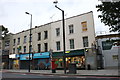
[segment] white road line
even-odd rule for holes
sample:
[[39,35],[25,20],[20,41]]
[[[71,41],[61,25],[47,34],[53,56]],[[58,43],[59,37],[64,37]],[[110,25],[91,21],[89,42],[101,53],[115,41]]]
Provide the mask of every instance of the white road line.
[[67,76],[59,76],[62,77],[69,77]]
[[78,78],[88,78],[86,77],[75,77]]
[[27,75],[25,74],[20,74],[23,75]]

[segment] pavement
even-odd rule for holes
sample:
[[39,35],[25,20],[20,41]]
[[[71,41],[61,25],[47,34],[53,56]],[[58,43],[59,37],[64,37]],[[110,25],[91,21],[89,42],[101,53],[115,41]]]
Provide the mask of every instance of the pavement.
[[[19,73],[17,72],[21,73],[32,74],[38,74],[49,75],[53,74],[51,75],[69,75],[82,76],[108,76],[115,77],[113,76],[117,77],[115,76],[120,77],[120,75],[118,75],[118,69],[109,69],[95,70],[77,70],[77,73],[76,74],[70,73],[72,74],[64,74],[64,70],[56,70],[56,73],[52,73],[52,70],[30,70],[30,72],[27,71],[29,70],[14,70],[16,69],[12,70],[14,69],[6,70],[7,69],[1,71],[4,72],[8,72],[17,73],[15,72]],[[65,71],[68,72],[69,72],[69,70]]]

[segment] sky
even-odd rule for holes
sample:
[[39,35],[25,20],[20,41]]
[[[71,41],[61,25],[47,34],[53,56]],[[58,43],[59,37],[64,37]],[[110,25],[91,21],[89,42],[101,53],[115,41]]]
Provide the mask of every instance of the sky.
[[[0,0],[0,24],[9,29],[9,32],[13,33],[17,33],[22,31],[25,30],[29,29],[30,23],[30,15],[25,14],[25,12],[28,12],[32,14],[33,21],[32,22],[33,27],[38,26],[54,21],[62,19],[61,11],[58,10],[52,2],[56,0]],[[97,12],[96,5],[100,4],[101,2],[97,0],[58,0],[58,2],[57,6],[64,10],[65,14],[65,18],[71,17],[77,15],[89,12],[89,11],[93,11],[94,18],[95,30],[96,33],[99,33],[100,31],[105,32],[109,32],[109,28],[102,23],[101,22],[99,17],[98,19],[98,14],[99,16],[100,12]]]

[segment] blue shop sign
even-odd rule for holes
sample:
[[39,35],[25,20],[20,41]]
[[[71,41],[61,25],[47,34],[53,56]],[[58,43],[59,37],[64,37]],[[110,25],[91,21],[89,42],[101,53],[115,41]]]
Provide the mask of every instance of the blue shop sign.
[[43,53],[35,53],[33,56],[33,58],[49,58],[50,56],[49,57],[50,53],[49,52],[45,52]]
[[[20,60],[29,60],[29,54],[21,54],[20,56]],[[30,60],[32,60],[32,54],[30,54]]]
[[16,58],[19,58],[21,56],[18,54],[16,54]]

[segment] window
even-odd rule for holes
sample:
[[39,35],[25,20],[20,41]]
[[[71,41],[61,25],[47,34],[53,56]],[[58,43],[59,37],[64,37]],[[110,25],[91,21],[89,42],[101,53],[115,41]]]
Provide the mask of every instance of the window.
[[56,28],[56,36],[60,36],[60,28]]
[[20,53],[21,49],[21,46],[17,47],[17,53]]
[[8,40],[9,41],[5,41],[5,47],[9,46],[10,45],[10,41]]
[[13,46],[15,46],[16,40],[15,38],[13,41]]
[[69,34],[75,33],[74,32],[74,28],[73,24],[71,25],[69,25]]
[[56,45],[57,50],[60,50],[60,41],[58,41],[57,40]]
[[74,49],[74,39],[71,39],[69,40],[70,44],[70,49]]
[[87,21],[83,21],[85,22],[81,22],[82,28],[83,33],[85,31],[87,31]]
[[113,60],[118,60],[118,55],[113,55],[112,58],[113,56]]
[[41,32],[39,32],[38,35],[38,41],[41,40]]
[[13,48],[13,54],[15,54],[15,48]]
[[44,39],[47,39],[48,37],[48,31],[44,31]]
[[17,53],[21,52],[19,51],[21,50],[17,49]]
[[38,52],[41,52],[41,44],[38,44]]
[[88,47],[88,37],[83,37],[83,45],[84,47]]
[[28,36],[24,36],[24,43],[26,43],[27,37]]
[[29,40],[30,41],[32,42],[32,33]]
[[48,50],[48,43],[44,43],[45,52],[49,51]]
[[26,46],[24,46],[24,53],[26,53]]
[[32,51],[32,45],[30,45],[29,48],[30,54]]
[[18,38],[18,46],[20,43],[20,38]]

